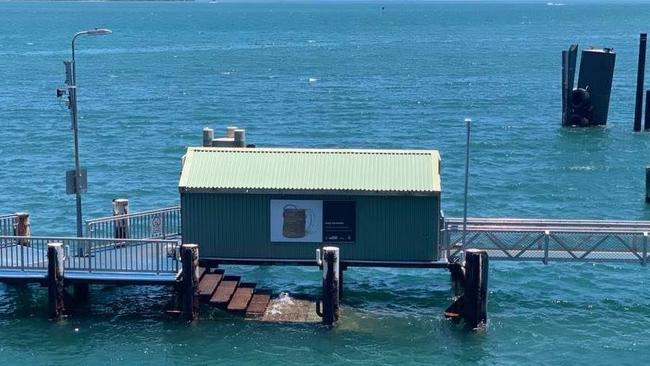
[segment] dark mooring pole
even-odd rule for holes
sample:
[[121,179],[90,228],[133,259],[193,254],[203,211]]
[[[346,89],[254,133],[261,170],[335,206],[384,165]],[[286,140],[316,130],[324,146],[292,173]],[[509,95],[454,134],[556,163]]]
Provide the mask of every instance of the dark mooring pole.
[[181,287],[182,297],[182,314],[183,318],[189,321],[195,320],[198,315],[199,305],[199,280],[198,276],[199,264],[199,252],[198,245],[194,244],[183,244],[181,248],[182,270],[182,283]]
[[48,266],[48,275],[47,279],[48,293],[48,299],[49,317],[54,320],[58,320],[63,315],[64,309],[64,271],[63,262],[64,258],[63,249],[63,244],[59,242],[57,243],[49,243],[47,248]]
[[645,171],[645,188],[646,186],[645,201],[646,203],[650,203],[650,166],[646,166]]
[[[636,98],[635,105],[634,128],[635,133],[641,131],[642,108],[643,102],[644,75],[645,69],[646,52],[647,40],[647,33],[640,33],[639,56],[638,60],[637,81]],[[646,125],[646,128],[650,127]]]
[[322,322],[324,325],[331,326],[339,320],[339,273],[340,275],[339,251],[339,247],[325,247],[322,249],[323,257],[322,261],[323,269],[323,275],[322,286],[323,288],[322,301],[317,302],[317,314],[322,317]]
[[649,131],[650,127],[650,105],[648,102],[650,99],[650,90],[646,90],[645,104],[644,123],[644,129]]
[[488,256],[486,251],[475,249],[467,249],[465,252],[465,283],[463,307],[463,316],[467,326],[473,329],[487,322],[488,270]]

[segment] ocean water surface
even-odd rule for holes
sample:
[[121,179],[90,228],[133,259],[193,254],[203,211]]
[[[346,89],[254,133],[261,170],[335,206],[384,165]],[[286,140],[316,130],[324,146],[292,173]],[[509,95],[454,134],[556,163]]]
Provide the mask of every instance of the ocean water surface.
[[[230,124],[246,128],[249,142],[262,146],[394,148],[431,148],[440,150],[443,158],[443,208],[447,216],[462,215],[465,116],[473,118],[469,210],[471,216],[649,220],[650,210],[644,202],[644,168],[649,162],[650,134],[632,132],[638,37],[650,25],[650,4],[620,2],[548,4],[543,1],[530,3],[342,2],[244,3],[94,2],[0,2],[0,213],[29,210],[35,235],[72,235],[75,231],[74,197],[65,194],[65,171],[73,166],[72,141],[67,107],[54,93],[64,82],[63,60],[69,58],[71,37],[76,31],[96,27],[112,28],[111,36],[79,38],[77,45],[81,158],[89,173],[89,191],[84,197],[85,218],[109,215],[112,197],[129,197],[132,211],[177,204],[180,160],[186,146],[201,144],[201,128],[209,126],[220,132]],[[19,288],[0,284],[0,363],[5,364],[315,364],[642,364],[650,362],[650,308],[649,269],[636,265],[491,262],[488,331],[469,333],[445,320],[442,314],[451,297],[448,272],[439,271],[351,268],[346,274],[346,290],[341,323],[333,330],[311,325],[280,325],[246,321],[204,307],[200,321],[190,325],[164,318],[162,310],[171,293],[159,287],[92,287],[90,304],[60,324],[46,320],[47,291],[37,287]],[[615,48],[617,60],[608,127],[601,129],[560,129],[560,51],[572,44]],[[232,270],[263,287],[295,294],[318,294],[320,275],[316,268],[239,267]]]

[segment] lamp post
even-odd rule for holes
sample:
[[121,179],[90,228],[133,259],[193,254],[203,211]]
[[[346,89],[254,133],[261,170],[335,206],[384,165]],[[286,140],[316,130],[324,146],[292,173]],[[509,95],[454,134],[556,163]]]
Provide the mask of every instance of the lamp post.
[[[93,29],[76,33],[73,37],[71,42],[72,50],[72,57],[71,61],[65,61],[66,71],[66,78],[67,90],[69,101],[68,107],[71,115],[71,126],[74,136],[74,145],[75,169],[73,173],[74,192],[76,196],[77,232],[77,237],[83,237],[82,217],[81,192],[85,187],[82,188],[82,180],[85,181],[86,179],[85,173],[82,172],[80,166],[79,152],[78,129],[77,100],[76,89],[75,44],[76,39],[81,36],[86,35],[90,36],[107,35],[113,32],[108,29]],[[58,92],[59,97],[63,94],[60,90]],[[71,189],[67,190],[70,194]]]
[[465,174],[464,199],[463,229],[462,236],[462,243],[464,247],[466,243],[467,220],[468,194],[468,186],[469,164],[470,142],[470,138],[471,126],[472,120],[466,117],[465,122],[467,130],[466,135]]

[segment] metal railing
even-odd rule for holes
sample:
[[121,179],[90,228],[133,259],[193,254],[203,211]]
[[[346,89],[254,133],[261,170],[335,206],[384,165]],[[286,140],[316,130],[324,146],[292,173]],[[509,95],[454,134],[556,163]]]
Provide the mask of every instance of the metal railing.
[[6,235],[4,236],[14,235],[14,231],[17,219],[17,215],[13,214],[8,214],[10,215],[0,215],[0,235]]
[[4,235],[0,237],[0,269],[7,269],[24,271],[47,270],[47,241],[40,240],[39,238],[10,236]]
[[181,223],[180,206],[176,206],[165,208],[152,210],[129,214],[94,219],[86,221],[86,236],[92,238],[117,238],[140,239],[167,238],[179,236],[181,233]]
[[584,261],[635,262],[644,265],[648,262],[648,232],[650,232],[650,222],[643,221],[557,220],[468,218],[467,225],[466,243],[462,243],[463,220],[459,218],[449,218],[444,221],[442,233],[441,249],[451,259],[461,256],[463,250],[471,248],[487,250],[491,259],[510,260],[539,260],[546,264],[550,261]]
[[135,239],[70,238],[66,237],[30,237],[0,236],[0,269],[27,270],[47,270],[47,243],[58,242],[63,243],[65,256],[64,263],[65,270],[70,270],[90,272],[126,272],[167,273],[176,273],[180,270],[179,243],[175,240]]

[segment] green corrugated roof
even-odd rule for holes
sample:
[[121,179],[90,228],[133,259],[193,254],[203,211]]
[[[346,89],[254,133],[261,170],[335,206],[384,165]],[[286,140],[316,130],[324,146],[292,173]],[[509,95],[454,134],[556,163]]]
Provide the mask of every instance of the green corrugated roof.
[[352,192],[415,193],[428,194],[441,192],[439,169],[440,157],[436,150],[357,150],[335,149],[287,149],[265,148],[190,148],[185,154],[179,188],[183,191],[200,191],[307,192]]

